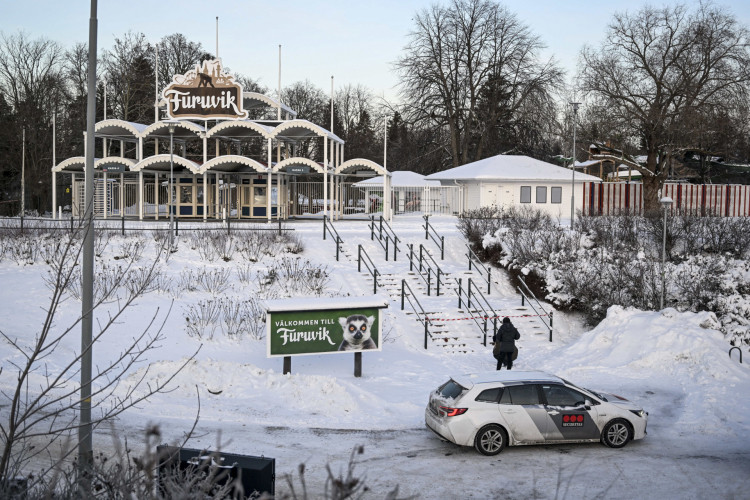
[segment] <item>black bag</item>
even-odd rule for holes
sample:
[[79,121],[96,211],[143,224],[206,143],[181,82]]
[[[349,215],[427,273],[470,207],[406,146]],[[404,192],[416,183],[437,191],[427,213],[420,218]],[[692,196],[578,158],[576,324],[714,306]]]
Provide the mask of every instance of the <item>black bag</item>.
[[514,361],[517,359],[518,355],[518,348],[514,346],[514,350],[512,358],[513,362]]
[[501,355],[500,348],[500,344],[502,344],[498,341],[499,342],[495,342],[493,349],[493,355],[495,359],[500,359],[500,353]]

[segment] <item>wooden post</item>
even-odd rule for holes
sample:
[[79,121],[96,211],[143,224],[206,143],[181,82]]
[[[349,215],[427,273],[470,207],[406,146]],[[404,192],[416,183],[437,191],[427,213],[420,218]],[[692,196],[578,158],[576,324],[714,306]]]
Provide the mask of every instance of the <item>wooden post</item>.
[[355,352],[354,355],[354,376],[357,377],[361,377],[362,371],[362,353],[360,352]]

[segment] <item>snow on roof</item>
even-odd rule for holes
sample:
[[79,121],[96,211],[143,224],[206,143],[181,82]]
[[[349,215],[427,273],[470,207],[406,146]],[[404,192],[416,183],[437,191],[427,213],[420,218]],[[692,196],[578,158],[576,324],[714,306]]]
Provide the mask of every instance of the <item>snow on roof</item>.
[[[426,176],[427,180],[542,180],[565,181],[571,180],[571,170],[561,167],[526,156],[514,155],[499,155],[495,156]],[[575,178],[577,182],[601,181],[598,177],[586,174],[577,173]]]
[[542,371],[523,371],[519,370],[507,371],[502,371],[498,370],[494,371],[460,375],[451,377],[461,385],[465,387],[470,387],[476,384],[497,382],[508,383],[526,381],[559,382],[563,381],[558,377]]
[[361,308],[388,308],[389,301],[383,297],[375,295],[376,296],[320,298],[304,297],[295,298],[266,300],[264,304],[267,312],[299,311],[310,310],[354,309]]
[[585,167],[594,165],[598,165],[602,161],[600,160],[588,160],[583,162],[577,161],[575,162],[575,166],[578,167]]
[[[434,181],[426,180],[425,176],[411,171],[393,171],[391,174],[391,187],[413,187],[436,186],[440,186],[440,181]],[[376,186],[382,187],[383,183],[383,176],[377,176],[354,183],[353,186],[359,187]]]

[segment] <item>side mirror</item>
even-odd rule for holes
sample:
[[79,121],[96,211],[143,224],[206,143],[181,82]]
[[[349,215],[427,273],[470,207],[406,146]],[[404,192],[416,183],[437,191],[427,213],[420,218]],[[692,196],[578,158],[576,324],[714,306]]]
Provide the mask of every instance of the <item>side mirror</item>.
[[589,400],[585,400],[585,401],[583,404],[583,405],[586,410],[590,410],[592,405],[591,401]]

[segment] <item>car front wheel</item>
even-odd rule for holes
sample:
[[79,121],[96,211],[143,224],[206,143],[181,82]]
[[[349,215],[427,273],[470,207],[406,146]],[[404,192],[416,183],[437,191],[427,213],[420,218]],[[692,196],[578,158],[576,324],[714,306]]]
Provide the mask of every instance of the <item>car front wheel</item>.
[[601,441],[607,446],[613,448],[622,448],[632,439],[633,435],[630,426],[623,420],[614,420],[606,424],[602,432]]
[[504,430],[498,425],[491,424],[482,428],[477,434],[475,440],[475,449],[480,453],[484,455],[490,456],[499,454],[505,447],[507,440],[507,436]]

